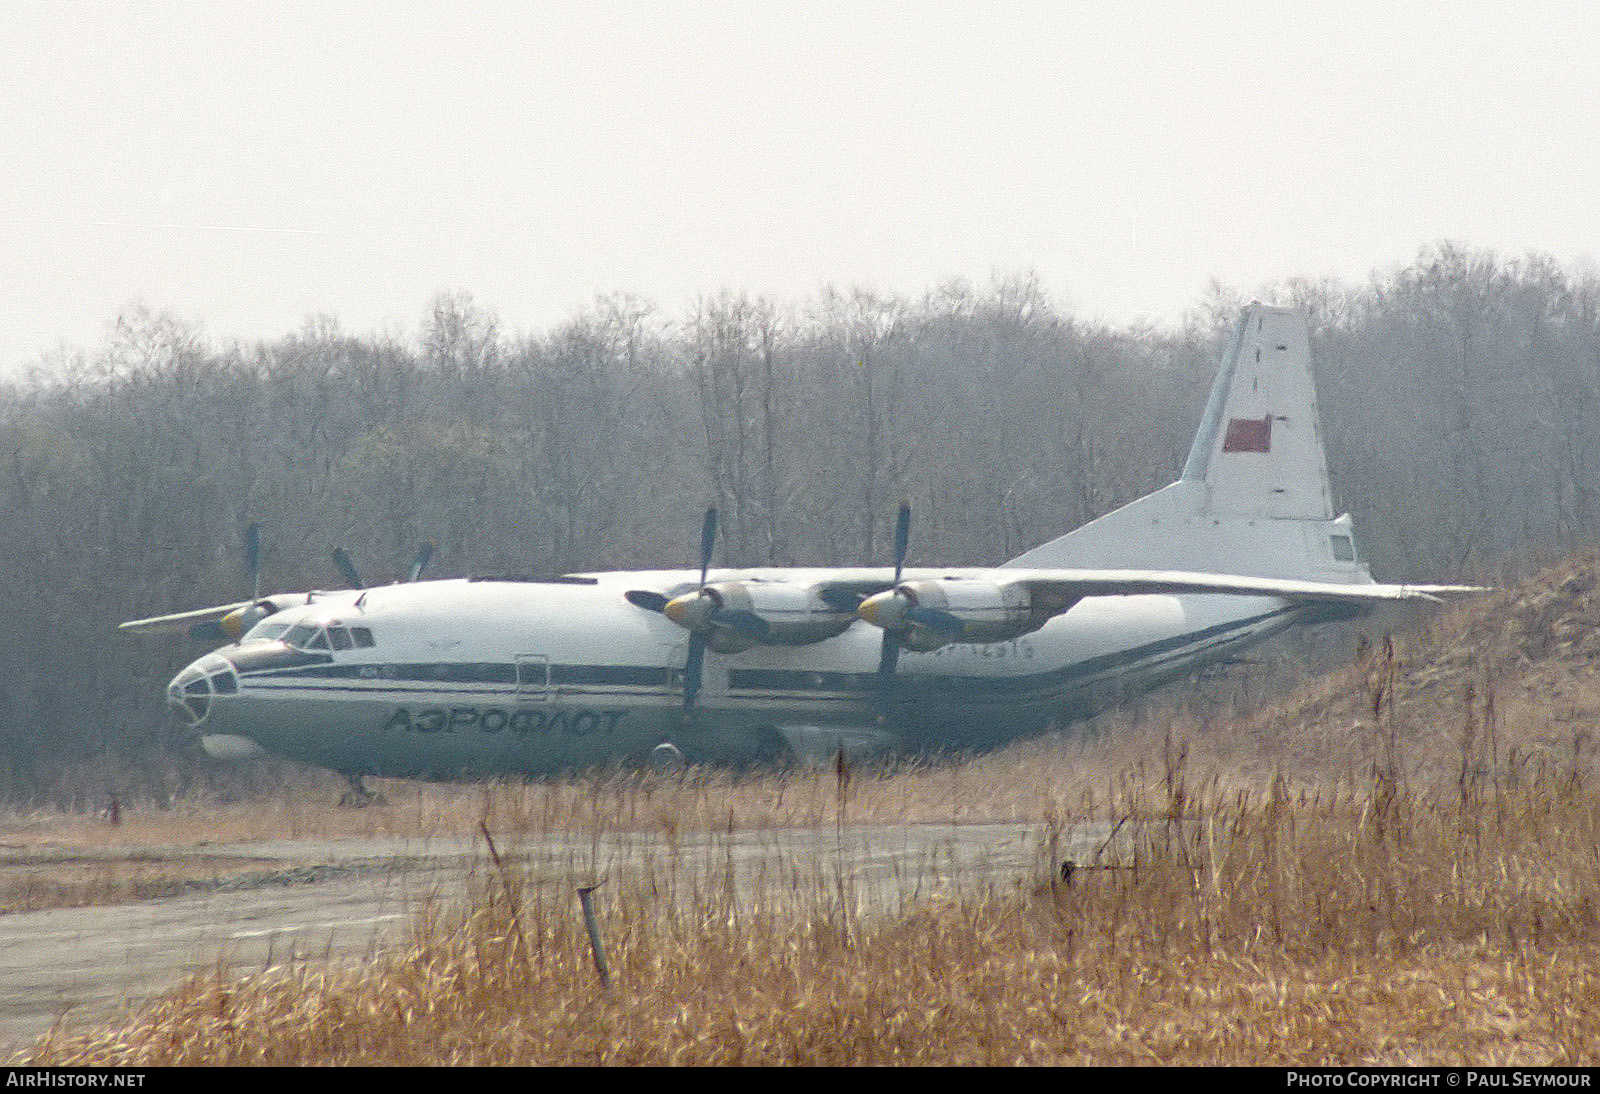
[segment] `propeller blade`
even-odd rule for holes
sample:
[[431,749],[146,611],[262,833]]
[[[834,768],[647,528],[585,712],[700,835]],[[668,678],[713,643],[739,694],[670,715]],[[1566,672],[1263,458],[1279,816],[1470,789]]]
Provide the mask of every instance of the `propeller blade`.
[[413,583],[419,580],[428,563],[435,548],[435,544],[431,541],[427,541],[420,547],[406,578],[406,583]]
[[260,594],[261,559],[260,522],[253,522],[245,529],[245,555],[247,571],[251,584],[251,597],[259,600]]
[[910,501],[904,501],[899,508],[897,520],[894,545],[895,555],[895,584],[899,584],[909,543],[909,533],[911,513]]
[[753,612],[735,609],[731,610],[725,609],[714,613],[710,621],[714,626],[725,627],[745,633],[759,639],[765,638],[770,632],[771,626],[769,622]]
[[912,623],[926,628],[947,637],[959,637],[965,630],[964,623],[951,613],[935,609],[916,607],[908,611],[905,618]]
[[[888,719],[900,647],[893,632],[886,628],[883,634],[877,680],[878,696],[878,720],[885,723]],[[895,558],[894,585],[899,586],[908,549],[911,509],[909,501],[903,501],[897,515],[894,545]]]
[[671,597],[649,590],[629,590],[624,594],[627,601],[635,606],[662,614]]
[[820,599],[832,609],[839,612],[856,612],[868,593],[858,589],[824,586],[818,593]]
[[684,714],[686,718],[692,716],[694,704],[701,686],[706,640],[700,633],[691,633],[684,675]]
[[335,547],[332,552],[332,558],[346,584],[355,589],[363,589],[367,587],[355,567],[347,552],[341,547]]
[[878,673],[878,683],[880,691],[880,711],[887,713],[889,691],[892,687],[900,650],[900,646],[886,633],[881,652]]
[[879,665],[877,674],[878,704],[878,720],[883,723],[888,718],[900,646],[891,632],[885,631],[882,640]]
[[[701,687],[706,641],[705,632],[698,626],[692,626],[684,675],[684,715],[686,719],[692,717],[695,701]],[[700,549],[700,592],[696,598],[696,603],[703,599],[716,537],[718,515],[716,507],[708,507],[703,519]],[[720,605],[713,600],[710,606],[706,622]]]
[[709,507],[706,512],[703,520],[700,555],[701,570],[700,583],[703,587],[706,583],[716,536],[718,516],[716,507]]

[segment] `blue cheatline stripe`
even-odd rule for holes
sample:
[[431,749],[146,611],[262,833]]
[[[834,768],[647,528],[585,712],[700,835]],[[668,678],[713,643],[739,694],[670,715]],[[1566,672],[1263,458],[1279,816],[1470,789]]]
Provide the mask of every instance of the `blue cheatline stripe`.
[[[432,662],[412,664],[321,664],[244,674],[242,684],[246,691],[308,691],[355,696],[412,698],[421,692],[541,701],[548,693],[543,683],[524,691],[515,690],[515,664],[484,662]],[[906,674],[920,687],[955,698],[1004,700],[1022,693],[1055,693],[1100,682],[1106,676],[1138,668],[1153,670],[1169,668],[1198,654],[1230,645],[1248,637],[1251,630],[1299,611],[1299,606],[1287,606],[1037,673],[1002,676],[946,674]],[[817,672],[801,669],[731,669],[728,699],[785,698],[815,702],[856,701],[880,687],[875,672]],[[550,687],[582,688],[571,692],[572,696],[667,697],[682,689],[681,669],[659,666],[552,665],[548,666]]]
[[[243,672],[251,680],[355,679],[382,682],[415,682],[431,684],[516,685],[518,681],[518,664],[503,662],[462,662],[316,664],[308,666],[276,667],[269,670]],[[663,666],[549,665],[548,685],[600,685],[646,687],[661,687],[669,683],[669,671],[675,681],[682,669],[669,669]],[[547,681],[542,679],[527,685],[543,687]]]

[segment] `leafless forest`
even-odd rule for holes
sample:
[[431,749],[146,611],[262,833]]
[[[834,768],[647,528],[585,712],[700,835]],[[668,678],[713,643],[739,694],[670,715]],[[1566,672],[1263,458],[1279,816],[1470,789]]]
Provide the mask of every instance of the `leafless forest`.
[[[916,508],[910,562],[996,563],[1176,477],[1239,301],[1221,289],[1178,330],[1115,329],[1083,322],[1052,303],[1044,286],[1019,277],[980,288],[956,283],[915,299],[837,290],[794,305],[724,293],[674,317],[633,298],[607,298],[547,334],[511,339],[466,295],[440,296],[414,342],[346,334],[329,318],[270,343],[221,346],[167,316],[142,310],[124,317],[103,346],[0,389],[0,796],[29,797],[84,761],[157,771],[178,752],[160,697],[172,670],[195,653],[178,642],[119,637],[117,621],[248,596],[241,539],[246,524],[262,522],[266,589],[333,587],[340,581],[328,552],[342,544],[372,581],[398,574],[423,540],[437,542],[430,575],[692,565],[703,505],[720,505],[725,531],[719,564],[887,563],[895,504],[908,497]],[[1354,514],[1366,557],[1384,580],[1496,577],[1512,558],[1554,554],[1594,539],[1600,517],[1600,275],[1572,272],[1543,257],[1514,258],[1441,245],[1363,285],[1299,281],[1291,290],[1310,315],[1331,468],[1341,504]]]

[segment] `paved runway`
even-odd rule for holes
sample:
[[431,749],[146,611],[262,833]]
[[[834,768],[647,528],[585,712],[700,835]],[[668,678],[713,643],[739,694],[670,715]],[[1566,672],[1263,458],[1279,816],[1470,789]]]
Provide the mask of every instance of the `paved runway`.
[[[487,868],[487,850],[481,839],[285,841],[204,847],[208,858],[232,855],[251,863],[251,871],[220,880],[210,891],[119,905],[0,915],[0,1059],[10,1058],[62,1019],[67,1029],[107,1022],[199,971],[241,974],[295,959],[352,960],[399,941],[421,900],[459,893],[473,871]],[[767,906],[795,895],[837,894],[862,915],[892,914],[934,896],[994,889],[1003,892],[1045,881],[1062,858],[1089,861],[1104,848],[1108,829],[1093,825],[1051,842],[1043,826],[1018,824],[926,825],[803,828],[684,834],[672,839],[657,833],[532,839],[495,837],[500,855],[520,862],[532,882],[571,889],[598,881],[621,887],[631,878],[650,877],[667,898],[692,899],[713,876],[724,890],[731,883],[739,901]],[[172,848],[174,857],[194,849]]]

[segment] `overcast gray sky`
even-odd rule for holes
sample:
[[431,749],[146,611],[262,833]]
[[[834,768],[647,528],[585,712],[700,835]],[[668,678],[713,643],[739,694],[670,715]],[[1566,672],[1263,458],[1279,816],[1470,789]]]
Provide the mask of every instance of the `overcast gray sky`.
[[1442,239],[1585,264],[1600,247],[1600,16],[1590,4],[1526,3],[1008,2],[586,3],[326,0],[0,0],[0,372],[9,372],[64,342],[93,348],[134,301],[178,314],[217,338],[277,337],[326,312],[350,330],[414,334],[434,293],[465,288],[511,332],[537,332],[573,315],[597,293],[636,292],[677,314],[701,294],[731,287],[798,303],[826,283],[916,294],[950,278],[1033,271],[1063,305],[1112,322],[1176,320],[1214,277],[1245,290],[1295,275],[1362,279]]

